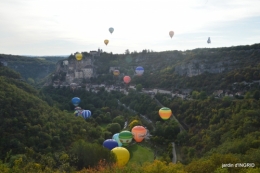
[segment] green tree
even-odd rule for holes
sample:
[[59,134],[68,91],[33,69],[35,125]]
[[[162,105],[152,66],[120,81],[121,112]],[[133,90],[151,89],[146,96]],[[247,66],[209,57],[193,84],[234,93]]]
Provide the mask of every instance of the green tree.
[[141,92],[143,87],[142,84],[137,84],[136,87],[136,91]]
[[119,123],[111,123],[107,125],[107,131],[111,132],[113,134],[117,133],[121,131],[121,127]]

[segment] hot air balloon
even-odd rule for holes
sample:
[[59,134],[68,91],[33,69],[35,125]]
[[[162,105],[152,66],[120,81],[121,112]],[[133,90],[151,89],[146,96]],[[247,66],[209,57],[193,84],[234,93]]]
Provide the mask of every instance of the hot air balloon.
[[106,39],[105,41],[104,39],[104,43],[107,45],[109,42],[110,41]]
[[81,107],[77,107],[79,106],[75,107],[75,110],[81,110]]
[[113,138],[116,142],[117,141],[119,147],[123,146],[122,145],[122,144],[119,139],[119,133],[117,133],[113,135],[112,140]]
[[211,40],[209,36],[207,42],[209,45],[211,42]]
[[91,111],[87,110],[83,110],[81,113],[81,116],[85,119],[89,118],[91,115]]
[[172,113],[171,109],[167,108],[168,107],[164,107],[160,109],[159,112],[160,117],[164,120],[165,120],[169,119],[172,114]]
[[77,53],[75,56],[75,57],[78,61],[82,59],[83,55],[81,53]]
[[131,132],[126,130],[119,133],[119,139],[123,146],[128,146],[129,143],[131,143],[133,136]]
[[117,76],[120,74],[120,71],[118,70],[114,70],[113,73],[116,77]]
[[131,129],[133,130],[131,130],[134,137],[132,138],[134,138],[136,142],[142,142],[143,138],[144,139],[147,132],[147,130],[142,126],[136,126]]
[[140,66],[136,67],[135,71],[138,76],[141,76],[144,72],[144,68]]
[[171,38],[173,37],[174,33],[173,31],[170,31],[169,34]]
[[123,79],[126,84],[128,84],[131,80],[130,76],[124,76],[124,78]]
[[128,150],[126,148],[122,147],[116,147],[111,150],[116,156],[117,160],[116,164],[119,166],[123,166],[127,164],[130,158],[130,154]]
[[118,144],[116,140],[112,139],[108,139],[104,141],[103,144],[104,147],[109,149],[110,150],[111,150],[116,147],[118,147]]
[[76,111],[74,113],[75,116],[78,116],[78,113],[80,112]]
[[131,55],[127,55],[125,59],[125,60],[127,63],[131,63],[133,59]]
[[80,102],[80,98],[76,97],[75,96],[72,100],[72,102],[74,106],[78,106],[78,105]]
[[109,30],[110,33],[112,34],[114,30],[114,28],[110,27]]

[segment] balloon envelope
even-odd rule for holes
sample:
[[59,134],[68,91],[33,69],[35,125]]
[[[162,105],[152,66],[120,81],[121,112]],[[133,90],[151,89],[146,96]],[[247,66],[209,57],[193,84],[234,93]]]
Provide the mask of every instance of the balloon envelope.
[[128,145],[132,140],[133,136],[131,132],[126,130],[119,133],[119,138],[120,142],[124,145],[122,146],[128,146]]
[[110,41],[106,39],[105,41],[104,39],[104,43],[107,45],[109,42]]
[[83,56],[81,53],[77,53],[75,56],[77,60],[81,60]]
[[119,133],[117,133],[113,135],[112,139],[116,140],[117,142],[119,147],[123,146],[122,145],[122,144],[119,139]]
[[138,66],[135,70],[135,71],[139,77],[140,76],[144,73],[144,68],[140,66]]
[[144,139],[147,132],[147,130],[142,126],[136,126],[131,129],[133,130],[131,130],[134,137],[132,138],[134,138],[136,142],[140,142]]
[[104,141],[103,144],[104,147],[109,149],[110,150],[111,150],[116,147],[118,147],[118,144],[116,140],[112,139],[108,139]]
[[89,118],[91,115],[91,111],[87,110],[83,110],[81,113],[81,116],[85,119]]
[[160,117],[164,120],[165,120],[169,119],[172,114],[172,113],[171,109],[167,108],[168,107],[164,107],[160,109],[159,112]]
[[109,30],[110,33],[112,34],[114,30],[114,28],[110,27]]
[[127,164],[129,160],[130,156],[130,154],[128,150],[126,148],[122,147],[116,147],[111,150],[116,156],[117,160],[117,162],[116,162],[118,166],[123,166]]
[[75,96],[72,100],[72,102],[74,106],[78,106],[78,105],[80,102],[80,98],[76,97]]
[[207,42],[208,44],[211,43],[211,40],[209,36]]
[[132,79],[128,76],[125,76],[123,79],[126,84],[128,84],[131,80]]
[[80,112],[76,111],[74,113],[75,116],[78,116],[78,113]]
[[171,38],[173,37],[174,33],[173,31],[170,31],[169,34]]
[[113,73],[116,77],[117,76],[120,74],[120,71],[118,70],[114,70]]

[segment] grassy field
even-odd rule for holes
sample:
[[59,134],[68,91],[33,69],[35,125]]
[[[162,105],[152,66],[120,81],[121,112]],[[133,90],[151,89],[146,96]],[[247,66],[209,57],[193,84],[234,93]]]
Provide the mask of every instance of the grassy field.
[[128,163],[129,164],[135,163],[136,164],[143,164],[145,162],[153,162],[154,158],[154,154],[152,150],[150,148],[143,146],[142,146],[138,143],[136,143],[130,146],[126,147],[130,153],[130,159]]

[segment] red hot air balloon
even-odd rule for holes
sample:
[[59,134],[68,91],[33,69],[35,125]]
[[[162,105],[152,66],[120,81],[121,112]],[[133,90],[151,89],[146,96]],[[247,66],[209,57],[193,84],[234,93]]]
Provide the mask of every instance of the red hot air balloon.
[[128,84],[131,80],[132,79],[128,76],[125,76],[123,79],[126,84]]

